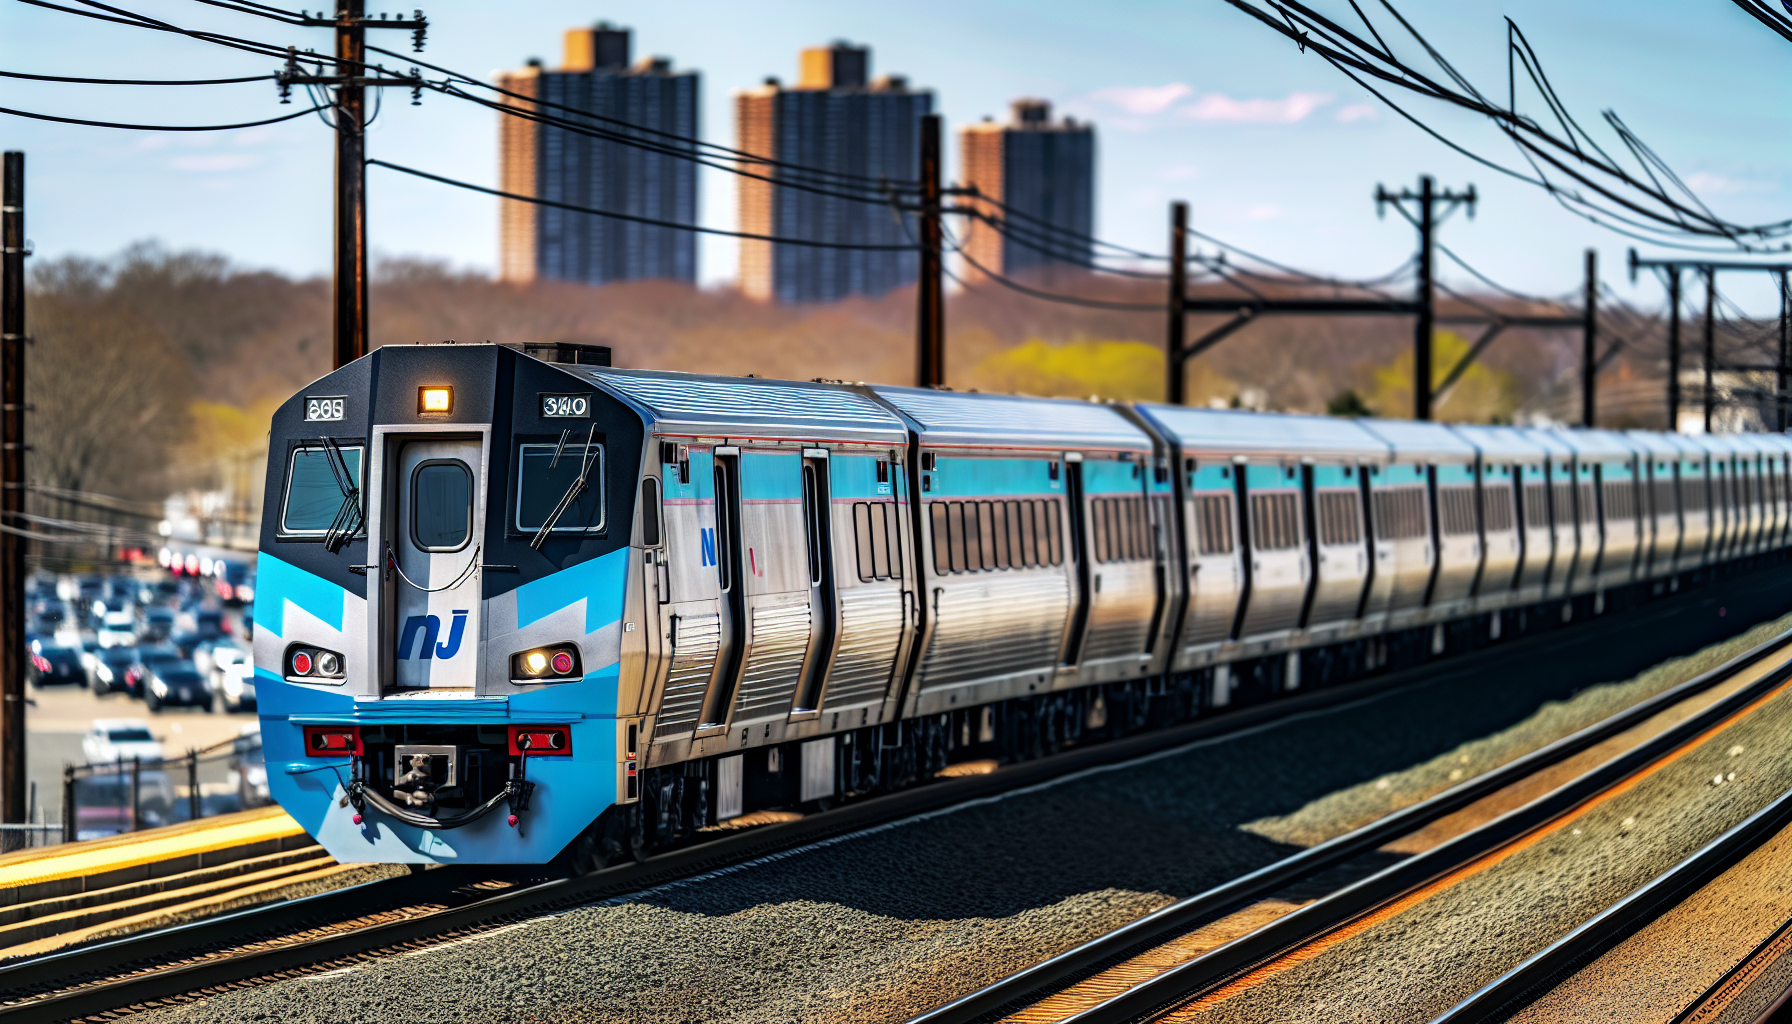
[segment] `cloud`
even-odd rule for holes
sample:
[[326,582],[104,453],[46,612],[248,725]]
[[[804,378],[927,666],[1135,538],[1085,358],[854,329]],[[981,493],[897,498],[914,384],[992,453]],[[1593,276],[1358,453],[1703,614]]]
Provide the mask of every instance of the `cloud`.
[[1277,124],[1290,124],[1302,121],[1315,110],[1331,102],[1336,97],[1326,93],[1295,92],[1282,99],[1235,99],[1219,93],[1208,93],[1178,111],[1179,116],[1202,122]]
[[246,169],[255,166],[261,162],[259,157],[245,154],[211,154],[209,155],[192,155],[175,157],[169,161],[169,166],[177,170],[205,173],[227,172]]
[[[1138,118],[1148,118],[1163,115],[1194,122],[1229,124],[1293,124],[1304,120],[1317,110],[1333,102],[1336,97],[1331,93],[1293,92],[1282,98],[1235,98],[1219,92],[1200,93],[1185,83],[1176,82],[1157,86],[1111,86],[1090,93],[1090,100]],[[1340,119],[1353,120],[1365,115],[1355,105],[1340,112]],[[1142,122],[1135,122],[1134,127],[1146,127]],[[1371,117],[1373,108],[1365,108]]]
[[1378,110],[1371,104],[1365,103],[1347,104],[1334,115],[1334,120],[1343,123],[1351,123],[1359,121],[1370,121],[1375,120],[1379,117]]
[[1175,181],[1180,180],[1188,180],[1199,176],[1201,168],[1197,165],[1191,164],[1178,164],[1166,168],[1159,173],[1158,177],[1163,180]]
[[1091,95],[1094,99],[1114,105],[1129,113],[1148,116],[1160,113],[1182,98],[1192,95],[1194,91],[1190,86],[1180,82],[1159,86],[1141,86],[1137,87],[1117,86],[1102,88]]
[[1281,208],[1273,205],[1258,205],[1250,208],[1244,212],[1244,219],[1248,221],[1258,221],[1275,219],[1281,216],[1283,212]]
[[1771,183],[1731,178],[1719,174],[1701,171],[1690,174],[1684,180],[1686,185],[1696,193],[1734,194],[1768,192],[1776,188]]

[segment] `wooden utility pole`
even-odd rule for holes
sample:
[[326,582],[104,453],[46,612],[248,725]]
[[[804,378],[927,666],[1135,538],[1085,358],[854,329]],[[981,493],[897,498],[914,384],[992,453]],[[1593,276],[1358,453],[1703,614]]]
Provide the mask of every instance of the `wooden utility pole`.
[[26,321],[25,314],[25,154],[9,150],[0,166],[0,514],[9,530],[0,534],[0,822],[23,823],[27,814],[25,582],[25,538],[12,531],[23,527],[25,488],[24,442]]
[[917,305],[918,386],[939,387],[946,383],[944,351],[943,250],[940,115],[929,114],[922,117],[920,128],[920,168],[922,191],[922,206],[920,220],[920,259]]
[[[1438,191],[1431,176],[1423,175],[1417,192],[1406,189],[1394,194],[1381,186],[1377,187],[1376,199],[1378,211],[1392,203],[1419,231],[1419,247],[1416,259],[1416,277],[1413,387],[1414,403],[1413,419],[1431,420],[1433,391],[1432,355],[1435,320],[1434,261],[1435,252],[1434,234],[1442,219],[1437,210],[1439,204],[1443,205],[1443,217],[1459,205],[1466,205],[1471,215],[1477,199],[1476,190],[1472,184],[1461,194],[1448,189]],[[1406,203],[1416,203],[1416,213],[1407,213]]]
[[1187,274],[1186,259],[1188,206],[1185,202],[1175,201],[1171,207],[1168,330],[1166,342],[1167,372],[1166,401],[1174,406],[1186,404],[1186,369],[1184,363],[1187,320]]
[[1594,428],[1596,419],[1596,378],[1598,366],[1598,357],[1596,352],[1597,334],[1597,254],[1595,249],[1588,249],[1585,254],[1586,268],[1586,278],[1583,314],[1582,395],[1582,427]]
[[1706,433],[1711,433],[1715,398],[1714,372],[1715,366],[1715,344],[1714,340],[1715,308],[1715,268],[1707,267],[1705,271],[1706,297],[1704,324],[1703,426]]
[[365,112],[366,108],[364,0],[339,0],[335,27],[338,86],[338,95],[334,113],[336,128],[335,182],[334,365],[338,368],[364,355],[368,349],[368,283]]

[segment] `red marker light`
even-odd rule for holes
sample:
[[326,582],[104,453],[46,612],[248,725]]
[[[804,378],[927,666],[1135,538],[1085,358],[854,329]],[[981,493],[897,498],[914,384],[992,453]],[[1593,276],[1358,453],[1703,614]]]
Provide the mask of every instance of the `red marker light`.
[[304,748],[309,755],[329,757],[358,756],[363,753],[361,737],[357,726],[306,726],[304,730]]
[[544,726],[509,726],[509,754],[523,756],[565,756],[571,754],[570,729],[567,725],[548,725]]
[[311,672],[313,665],[311,656],[307,652],[301,651],[294,654],[292,658],[292,667],[294,675],[306,675]]
[[573,659],[570,653],[565,651],[558,651],[552,657],[552,669],[556,675],[569,675],[573,669]]

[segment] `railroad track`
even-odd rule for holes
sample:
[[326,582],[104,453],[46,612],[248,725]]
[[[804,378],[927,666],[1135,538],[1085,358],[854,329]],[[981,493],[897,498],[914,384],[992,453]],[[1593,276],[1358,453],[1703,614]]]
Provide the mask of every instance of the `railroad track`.
[[[1770,700],[1792,681],[1792,632],[1785,633],[1703,675],[1443,793],[1206,892],[1178,901],[1128,925],[913,1018],[910,1024],[968,1024],[981,1021],[1105,1023],[1192,1017],[1191,1003],[1237,991],[1303,953],[1425,897],[1427,888],[1536,835],[1602,796],[1639,778]],[[1457,1024],[1501,1019],[1668,908],[1792,822],[1792,793],[1787,793],[1656,879],[1463,1001],[1439,1019]],[[1430,844],[1417,852],[1389,853],[1389,845],[1424,834],[1433,831]],[[1540,779],[1549,791],[1509,811],[1514,793],[1538,789]],[[1597,756],[1599,763],[1560,783],[1550,777]],[[1792,931],[1780,940],[1792,948]]]
[[[1301,694],[1270,703],[1000,769],[992,773],[946,779],[794,821],[762,827],[573,879],[499,874],[472,868],[440,868],[22,960],[0,963],[0,1022],[116,1019],[143,1008],[291,976],[330,970],[550,914],[772,854],[866,831],[914,816],[992,798],[1093,771],[1111,770],[1218,736],[1423,684],[1445,684],[1597,642],[1604,631],[1538,634],[1483,653],[1474,662],[1430,664],[1345,686]],[[1715,683],[1715,672],[1671,692],[1684,694]],[[1725,667],[1731,670],[1766,656],[1768,644]]]

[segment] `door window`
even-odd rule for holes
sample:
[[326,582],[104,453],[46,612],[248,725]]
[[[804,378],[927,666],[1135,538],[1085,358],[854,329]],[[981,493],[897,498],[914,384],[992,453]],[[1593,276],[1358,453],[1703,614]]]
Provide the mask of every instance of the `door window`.
[[451,552],[464,548],[470,539],[472,515],[472,475],[468,465],[458,460],[433,460],[419,464],[412,477],[412,522],[413,542],[419,550],[431,552]]

